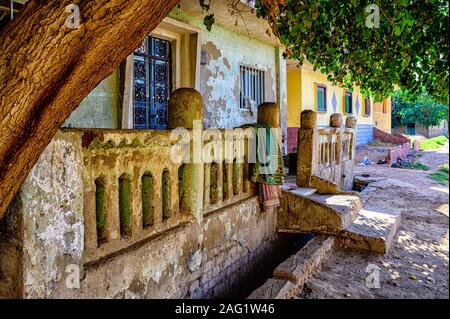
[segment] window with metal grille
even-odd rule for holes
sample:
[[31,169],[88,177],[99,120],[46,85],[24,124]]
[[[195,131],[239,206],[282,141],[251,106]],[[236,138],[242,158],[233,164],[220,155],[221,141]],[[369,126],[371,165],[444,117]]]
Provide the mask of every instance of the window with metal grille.
[[250,110],[252,105],[252,104],[257,107],[258,106],[265,101],[265,71],[255,68],[253,68],[241,65],[240,68],[240,109]]
[[144,40],[141,46],[135,50],[133,55],[134,59],[134,129],[167,129],[167,115],[168,103],[171,92],[171,43],[166,40],[150,36]]

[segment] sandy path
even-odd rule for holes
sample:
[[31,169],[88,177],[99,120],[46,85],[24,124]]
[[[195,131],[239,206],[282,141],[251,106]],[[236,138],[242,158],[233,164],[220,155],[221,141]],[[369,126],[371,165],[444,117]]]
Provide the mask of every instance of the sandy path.
[[[449,214],[448,185],[442,185],[427,178],[428,172],[398,169],[376,164],[369,166],[356,168],[357,174],[369,173],[373,176],[386,177],[392,182],[390,187],[377,189],[366,205],[373,205],[386,210],[395,209],[402,212],[402,221],[389,253],[383,256],[343,249],[337,249],[330,258],[325,261],[320,272],[308,281],[300,298],[449,298]],[[435,171],[441,164],[448,163],[448,145],[436,151],[425,152],[419,161],[429,166]],[[368,288],[365,281],[369,274],[380,274],[380,288]],[[373,269],[378,267],[379,271]]]

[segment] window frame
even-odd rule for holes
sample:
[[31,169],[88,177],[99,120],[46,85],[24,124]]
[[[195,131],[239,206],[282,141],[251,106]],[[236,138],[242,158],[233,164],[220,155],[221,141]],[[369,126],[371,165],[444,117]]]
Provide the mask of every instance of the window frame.
[[[256,99],[251,96],[250,97],[255,104],[255,107],[258,108],[260,104],[265,103],[267,94],[266,89],[266,76],[267,70],[253,66],[251,66],[244,64],[239,64],[239,103],[238,107],[240,111],[251,111],[251,107],[245,102],[247,97],[247,90],[251,90]],[[250,76],[244,75],[243,77],[244,72],[250,74]],[[247,84],[248,79],[253,79]]]
[[[366,117],[370,117],[372,113],[372,102],[369,96],[365,96],[364,99],[364,103],[363,116]],[[367,106],[368,108],[368,113],[367,110]]]
[[[315,108],[317,113],[326,113],[328,112],[327,97],[327,86],[323,84],[317,83],[315,83]],[[318,99],[319,97],[318,95],[319,89],[323,89],[324,101],[323,106],[324,104],[324,109],[322,110],[319,109],[319,103]]]
[[[343,99],[343,114],[349,114],[353,115],[354,111],[353,104],[353,93],[348,90],[344,90]],[[350,96],[350,112],[347,112],[347,96]]]

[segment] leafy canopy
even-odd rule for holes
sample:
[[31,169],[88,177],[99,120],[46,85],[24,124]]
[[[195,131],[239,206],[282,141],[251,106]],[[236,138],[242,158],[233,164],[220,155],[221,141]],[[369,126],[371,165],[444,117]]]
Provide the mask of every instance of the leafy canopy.
[[448,104],[440,103],[430,96],[425,94],[417,97],[412,96],[407,92],[399,90],[392,95],[392,119],[394,125],[406,125],[409,123],[420,123],[427,127],[432,126],[436,126],[440,124],[442,120],[448,120],[449,114],[449,108]]
[[[305,58],[324,74],[328,74],[331,81],[349,88],[354,84],[360,87],[364,93],[372,95],[379,101],[393,92],[395,85],[407,90],[413,94],[421,94],[424,90],[440,101],[448,101],[448,1],[444,0],[320,0],[303,1],[299,0],[256,0],[257,15],[268,19],[274,32],[288,49],[291,58],[298,60],[301,64]],[[375,27],[377,8],[379,9],[379,27]]]

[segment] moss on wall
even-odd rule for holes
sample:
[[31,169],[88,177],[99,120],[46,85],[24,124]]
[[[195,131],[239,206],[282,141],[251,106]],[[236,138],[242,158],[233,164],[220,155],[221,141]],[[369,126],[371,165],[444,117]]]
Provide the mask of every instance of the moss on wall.
[[142,219],[143,227],[148,227],[153,225],[154,216],[153,211],[154,213],[153,200],[153,178],[151,174],[147,173],[142,176]]
[[170,216],[170,212],[171,210],[170,206],[171,202],[170,185],[170,173],[168,169],[165,169],[162,174],[162,215],[163,220],[167,220]]
[[96,220],[97,232],[97,242],[99,243],[105,240],[106,238],[105,230],[106,224],[105,201],[105,187],[103,179],[99,178],[95,182],[96,189],[95,194]]
[[120,224],[120,232],[122,237],[127,237],[131,235],[131,184],[130,179],[127,175],[122,175],[119,179],[119,202]]

